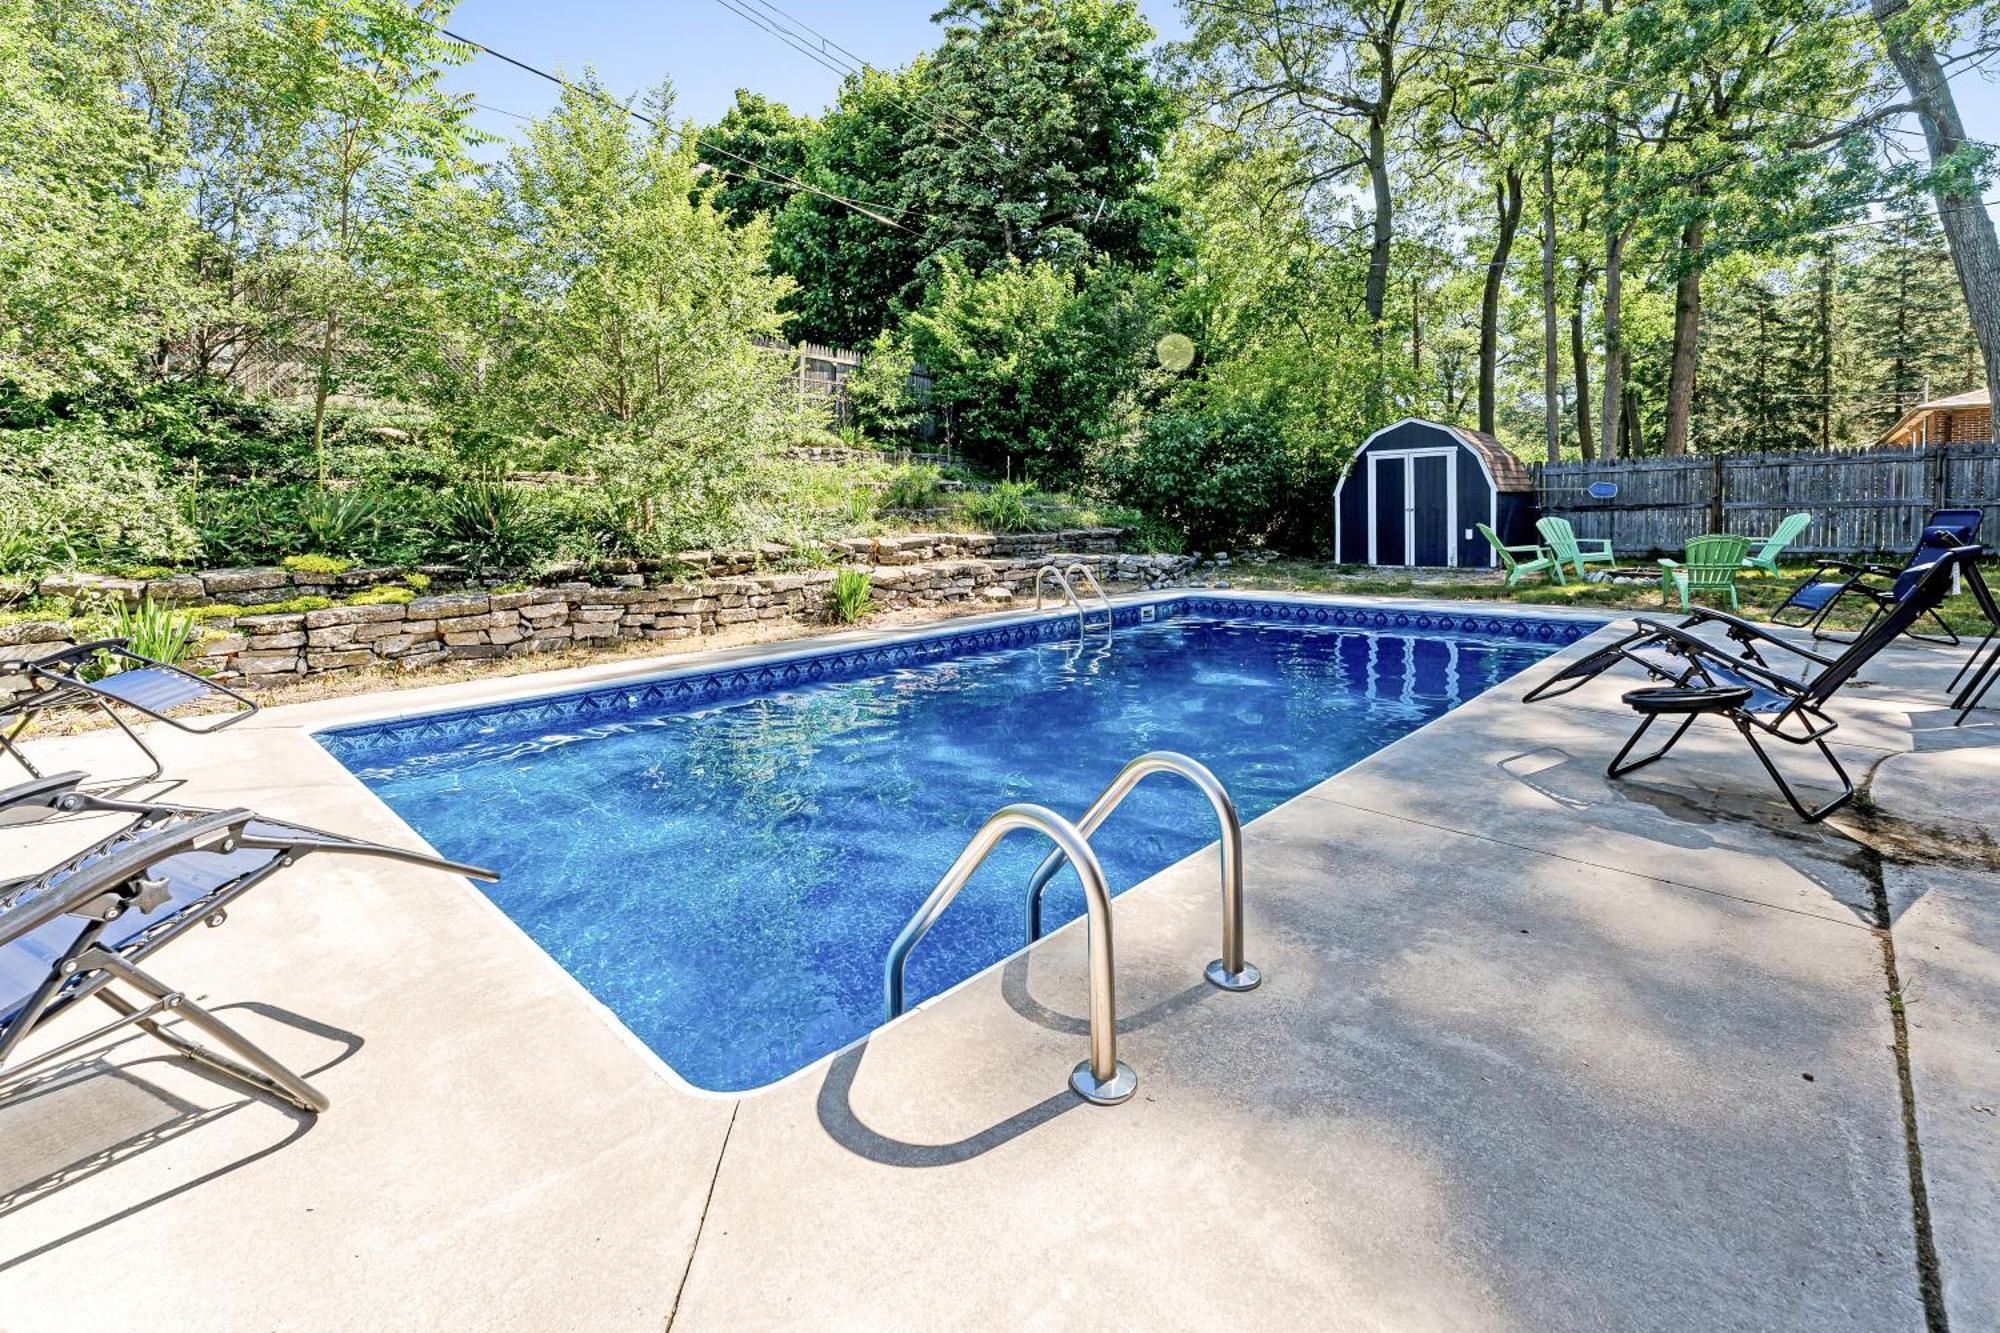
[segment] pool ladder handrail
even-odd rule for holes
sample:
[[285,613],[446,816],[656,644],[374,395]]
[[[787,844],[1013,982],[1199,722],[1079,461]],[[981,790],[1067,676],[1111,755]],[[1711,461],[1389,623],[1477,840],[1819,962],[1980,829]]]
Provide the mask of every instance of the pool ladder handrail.
[[[1218,818],[1222,907],[1221,956],[1208,964],[1204,974],[1213,985],[1228,991],[1248,991],[1261,983],[1261,971],[1243,958],[1242,851],[1241,823],[1235,804],[1223,783],[1206,766],[1182,753],[1160,750],[1145,753],[1128,762],[1074,825],[1087,841],[1144,779],[1159,772],[1182,776],[1207,798]],[[1030,877],[1026,905],[1026,939],[1030,945],[1042,936],[1042,902],[1047,886],[1068,859],[1060,842]]]
[[1084,607],[1063,569],[1053,564],[1038,567],[1035,582],[1035,611],[1043,610],[1043,586],[1048,576],[1053,576],[1063,594],[1065,602],[1076,611],[1078,622],[1079,639],[1083,638],[1088,630]]
[[1213,985],[1228,991],[1247,991],[1261,984],[1261,971],[1243,958],[1241,825],[1233,799],[1210,769],[1185,755],[1153,750],[1129,761],[1077,824],[1042,806],[1022,802],[1003,807],[982,824],[892,945],[884,963],[884,1021],[899,1017],[906,1009],[905,974],[908,955],[1006,835],[1021,828],[1041,832],[1056,844],[1031,878],[1027,905],[1029,945],[1041,936],[1041,899],[1046,886],[1064,863],[1074,865],[1085,893],[1088,964],[1090,1056],[1072,1069],[1070,1087],[1093,1104],[1110,1105],[1128,1100],[1136,1089],[1136,1074],[1117,1058],[1111,897],[1101,865],[1087,838],[1146,776],[1164,771],[1185,777],[1211,801],[1220,825],[1221,882],[1223,895],[1222,956],[1209,964],[1203,974]]
[[1090,567],[1082,561],[1074,561],[1064,569],[1064,575],[1074,589],[1075,576],[1079,575],[1102,608],[1105,617],[1104,628],[1108,635],[1114,627],[1115,613],[1107,595]]
[[1069,1084],[1078,1095],[1093,1104],[1110,1105],[1128,1100],[1136,1089],[1136,1074],[1117,1058],[1111,900],[1101,866],[1085,838],[1070,821],[1043,806],[1018,802],[1002,808],[984,822],[892,945],[884,965],[885,1018],[894,1019],[905,1010],[904,968],[910,952],[1000,842],[1011,831],[1030,828],[1050,838],[1078,870],[1086,898],[1089,993],[1089,1057],[1073,1068]]

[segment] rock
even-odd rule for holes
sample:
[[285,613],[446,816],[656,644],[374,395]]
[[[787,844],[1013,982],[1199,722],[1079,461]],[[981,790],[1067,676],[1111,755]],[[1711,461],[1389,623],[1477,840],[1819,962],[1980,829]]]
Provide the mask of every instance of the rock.
[[205,586],[200,578],[190,573],[146,581],[143,595],[157,604],[183,605],[200,601],[205,597]]
[[406,606],[395,604],[343,606],[330,607],[305,613],[304,627],[310,630],[334,626],[401,621],[407,618]]
[[288,587],[291,579],[283,568],[251,567],[204,571],[197,574],[206,595],[217,600],[240,600],[240,594]]

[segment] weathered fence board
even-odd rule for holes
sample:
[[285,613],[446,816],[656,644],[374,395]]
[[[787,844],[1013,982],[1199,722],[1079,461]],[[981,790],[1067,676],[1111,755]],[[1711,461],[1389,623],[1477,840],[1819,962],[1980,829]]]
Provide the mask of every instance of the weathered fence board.
[[[1608,539],[1621,554],[1675,553],[1704,532],[1728,532],[1762,537],[1791,512],[1809,511],[1815,520],[1792,549],[1806,553],[1896,552],[1914,546],[1925,518],[1934,507],[1984,507],[1990,532],[2000,532],[2000,446],[1991,443],[1729,455],[1707,455],[1534,466],[1541,511],[1568,517],[1580,535]],[[1599,500],[1589,490],[1596,483],[1614,483],[1617,494]]]

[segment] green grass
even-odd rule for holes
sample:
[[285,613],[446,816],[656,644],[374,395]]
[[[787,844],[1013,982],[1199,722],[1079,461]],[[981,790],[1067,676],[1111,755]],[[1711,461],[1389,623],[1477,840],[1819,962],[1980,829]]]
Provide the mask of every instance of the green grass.
[[[1510,591],[1496,578],[1412,576],[1407,574],[1296,561],[1278,561],[1264,566],[1233,567],[1226,576],[1235,587],[1388,596],[1409,596],[1456,600],[1504,601],[1533,606],[1557,606],[1659,613],[1678,610],[1678,603],[1664,600],[1657,585],[1581,583],[1573,579],[1565,586],[1535,579]],[[1812,565],[1782,566],[1780,575],[1745,574],[1737,580],[1742,616],[1767,621],[1790,590],[1814,570]],[[1970,593],[1962,593],[1946,602],[1940,613],[1958,634],[1983,634],[1988,625]],[[1853,631],[1867,621],[1869,602],[1850,597],[1828,622],[1829,629]]]

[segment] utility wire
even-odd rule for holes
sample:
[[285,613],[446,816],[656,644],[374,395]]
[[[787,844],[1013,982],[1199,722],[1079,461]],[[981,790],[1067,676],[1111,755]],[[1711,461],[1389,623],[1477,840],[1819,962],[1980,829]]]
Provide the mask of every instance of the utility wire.
[[694,143],[699,147],[769,175],[772,179],[755,178],[766,184],[780,184],[824,198],[869,218],[878,223],[912,235],[919,233],[879,211],[907,213],[904,209],[857,200],[825,190],[771,167],[675,128],[612,97],[601,89],[573,82],[557,74],[505,53],[434,22],[430,25],[451,40],[515,67],[564,89],[585,95],[648,126]]

